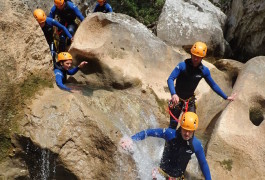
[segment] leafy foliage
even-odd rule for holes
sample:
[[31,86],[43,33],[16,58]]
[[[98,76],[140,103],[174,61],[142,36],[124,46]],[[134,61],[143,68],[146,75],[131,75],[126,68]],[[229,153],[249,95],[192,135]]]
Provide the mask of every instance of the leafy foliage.
[[149,25],[153,23],[158,20],[160,14],[162,10],[165,0],[110,0],[108,1],[112,7],[114,12],[119,13],[127,14],[128,15],[135,18],[136,19],[140,22],[146,25]]

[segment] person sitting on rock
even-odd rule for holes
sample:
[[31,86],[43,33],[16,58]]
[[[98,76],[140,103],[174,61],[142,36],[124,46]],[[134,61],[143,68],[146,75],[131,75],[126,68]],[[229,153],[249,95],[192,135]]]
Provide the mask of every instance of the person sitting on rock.
[[58,54],[58,61],[56,67],[56,68],[54,71],[56,82],[57,85],[60,89],[72,92],[76,92],[76,90],[70,88],[64,85],[67,79],[67,74],[69,75],[73,75],[78,72],[78,70],[84,66],[84,65],[88,63],[85,61],[81,62],[77,67],[71,69],[72,65],[72,57],[70,53],[66,52],[62,52]]
[[[84,20],[84,16],[82,14],[79,10],[77,6],[70,1],[64,0],[54,0],[54,5],[51,9],[49,16],[49,17],[54,19],[56,17],[58,18],[60,23],[66,26],[71,35],[74,36],[75,30],[76,32],[78,26],[76,22],[75,21],[77,17],[81,22]],[[65,46],[66,40],[65,34],[61,31],[59,31],[59,52],[64,52],[66,48]],[[68,45],[70,45],[71,41],[68,41]]]
[[37,9],[35,10],[34,10],[33,14],[35,18],[39,24],[43,32],[47,42],[49,45],[54,65],[55,65],[56,61],[55,57],[56,55],[56,50],[54,42],[53,33],[54,33],[53,28],[54,26],[58,28],[58,29],[62,29],[69,39],[72,39],[72,36],[65,26],[64,26],[57,21],[49,17],[46,17],[46,16],[45,12],[41,9]]
[[106,13],[113,12],[112,8],[109,3],[106,2],[106,0],[97,0],[97,3],[95,7],[93,12],[101,12]]
[[196,156],[203,174],[206,180],[211,180],[211,176],[208,164],[206,160],[203,148],[201,143],[194,135],[195,130],[198,128],[198,122],[199,124],[198,116],[193,112],[186,112],[182,117],[180,123],[180,127],[176,130],[177,129],[168,128],[164,129],[160,128],[156,129],[148,129],[135,134],[129,138],[122,138],[120,142],[121,148],[132,153],[133,149],[133,142],[139,141],[144,139],[150,136],[153,137],[162,138],[166,141],[162,157],[159,168],[155,168],[152,173],[153,179],[156,179],[156,173],[159,173],[167,179],[184,179],[184,173],[188,164],[192,154],[195,153]]
[[[172,97],[171,99],[171,103],[170,109],[173,115],[170,116],[170,123],[169,127],[176,129],[178,123],[174,119],[179,117],[186,104],[186,111],[191,111],[196,113],[195,98],[194,92],[200,81],[203,78],[216,93],[224,99],[227,100],[233,101],[236,95],[235,93],[228,97],[220,88],[214,81],[211,76],[209,69],[201,63],[202,59],[206,56],[207,51],[207,47],[205,43],[201,42],[196,42],[191,49],[191,58],[179,63],[172,72],[169,77],[167,81],[170,92]],[[176,79],[175,88],[174,85],[174,80]]]

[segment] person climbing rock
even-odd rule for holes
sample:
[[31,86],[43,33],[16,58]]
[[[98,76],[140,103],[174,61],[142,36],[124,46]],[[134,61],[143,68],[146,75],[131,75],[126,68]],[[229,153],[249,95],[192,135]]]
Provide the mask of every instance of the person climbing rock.
[[109,3],[106,2],[106,0],[97,0],[97,3],[95,7],[93,12],[101,12],[106,13],[113,12],[112,8]]
[[53,28],[54,26],[59,29],[63,30],[69,39],[72,39],[72,36],[65,26],[64,26],[57,21],[51,18],[46,16],[45,12],[41,9],[38,9],[34,10],[33,14],[35,18],[39,24],[43,32],[47,42],[49,45],[53,61],[54,66],[56,62],[56,57],[55,59],[56,53],[56,49],[55,47],[53,33],[54,33]]
[[78,72],[79,69],[84,67],[87,63],[86,61],[81,62],[77,67],[71,69],[72,65],[72,57],[70,53],[66,52],[62,52],[58,54],[58,61],[56,67],[56,68],[54,71],[56,83],[57,85],[60,89],[72,92],[80,92],[78,91],[70,88],[64,85],[65,84],[67,79],[67,75],[73,75]]
[[[207,47],[205,43],[201,42],[196,42],[191,49],[191,58],[179,63],[172,72],[169,77],[167,81],[168,85],[171,95],[171,99],[169,108],[173,115],[170,116],[170,123],[169,127],[175,129],[178,124],[174,117],[179,118],[180,114],[184,109],[187,111],[196,112],[195,100],[196,100],[194,92],[198,85],[201,79],[204,78],[211,88],[220,96],[226,100],[234,101],[236,95],[235,93],[228,97],[220,88],[214,81],[211,76],[209,69],[201,63],[202,59],[206,56],[207,51]],[[174,88],[174,82],[176,79],[175,86]]]
[[211,176],[209,167],[205,157],[204,151],[201,142],[194,135],[195,131],[198,127],[199,120],[197,115],[193,112],[186,112],[182,117],[180,123],[180,127],[176,130],[177,129],[168,128],[164,129],[160,128],[156,129],[148,129],[135,134],[129,138],[122,138],[119,145],[121,146],[121,148],[127,151],[132,151],[133,147],[133,143],[144,139],[150,136],[153,137],[162,138],[166,141],[161,161],[160,162],[160,167],[155,169],[152,174],[154,180],[156,177],[156,173],[158,172],[168,180],[171,179],[184,179],[184,174],[192,154],[195,153],[196,156],[203,174],[206,180],[211,180]]
[[[77,17],[81,22],[84,20],[84,16],[82,14],[79,10],[77,6],[70,1],[68,0],[54,0],[54,5],[51,9],[49,16],[51,18],[58,18],[58,21],[66,27],[73,37],[76,31],[78,26],[75,20],[76,20]],[[58,32],[59,36],[59,52],[64,52],[66,48],[65,46],[66,42],[66,40],[65,33],[64,33],[61,31]],[[68,45],[70,45],[71,41],[68,41]]]

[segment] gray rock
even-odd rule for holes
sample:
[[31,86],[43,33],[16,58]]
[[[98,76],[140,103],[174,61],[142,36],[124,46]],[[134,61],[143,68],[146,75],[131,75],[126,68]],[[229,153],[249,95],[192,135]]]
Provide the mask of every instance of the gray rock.
[[167,0],[164,6],[158,22],[157,29],[157,36],[163,40],[170,45],[177,46],[189,46],[189,47],[197,41],[201,41],[205,42],[208,46],[209,54],[213,54],[216,56],[223,56],[226,50],[226,43],[223,36],[223,32],[222,28],[224,27],[226,16],[220,9],[216,7],[207,0],[199,1],[188,0],[188,1],[181,0],[179,1],[171,0]]

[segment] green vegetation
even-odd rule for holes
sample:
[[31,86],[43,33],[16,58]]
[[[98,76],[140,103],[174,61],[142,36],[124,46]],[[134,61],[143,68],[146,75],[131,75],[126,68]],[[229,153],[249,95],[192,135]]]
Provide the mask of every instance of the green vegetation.
[[0,161],[5,158],[8,154],[10,154],[12,150],[11,149],[12,145],[11,144],[11,140],[6,137],[2,134],[0,134]]
[[136,19],[140,22],[146,25],[149,25],[157,21],[162,10],[165,0],[109,0],[109,2],[112,7],[114,12],[119,13],[127,14],[128,15],[135,18]]
[[34,96],[37,91],[44,87],[53,87],[52,81],[48,79],[43,79],[42,77],[36,76],[32,76],[27,79],[20,85],[20,89],[21,95],[24,100],[33,96]]
[[229,160],[224,160],[221,162],[219,162],[222,167],[229,171],[233,170],[232,169],[232,165],[233,163],[232,159],[227,159]]
[[149,87],[148,89],[150,90],[151,94],[153,94],[159,107],[159,108],[163,114],[166,114],[164,115],[168,114],[166,111],[168,105],[166,100],[160,99],[159,98],[156,94],[153,89]]
[[36,92],[45,87],[52,87],[52,79],[38,76],[31,75],[33,76],[28,77],[25,81],[19,84],[13,84],[9,81],[7,77],[4,78],[2,86],[0,90],[1,91],[0,100],[1,108],[0,113],[0,162],[4,158],[8,156],[8,154],[12,151],[11,138],[11,134],[18,132],[18,122],[22,119],[24,115],[23,110],[26,100],[27,100],[34,96]]
[[226,13],[230,7],[232,2],[232,0],[220,0],[216,3],[212,1],[214,0],[210,0],[210,2],[214,4],[215,6],[219,7],[222,11]]

